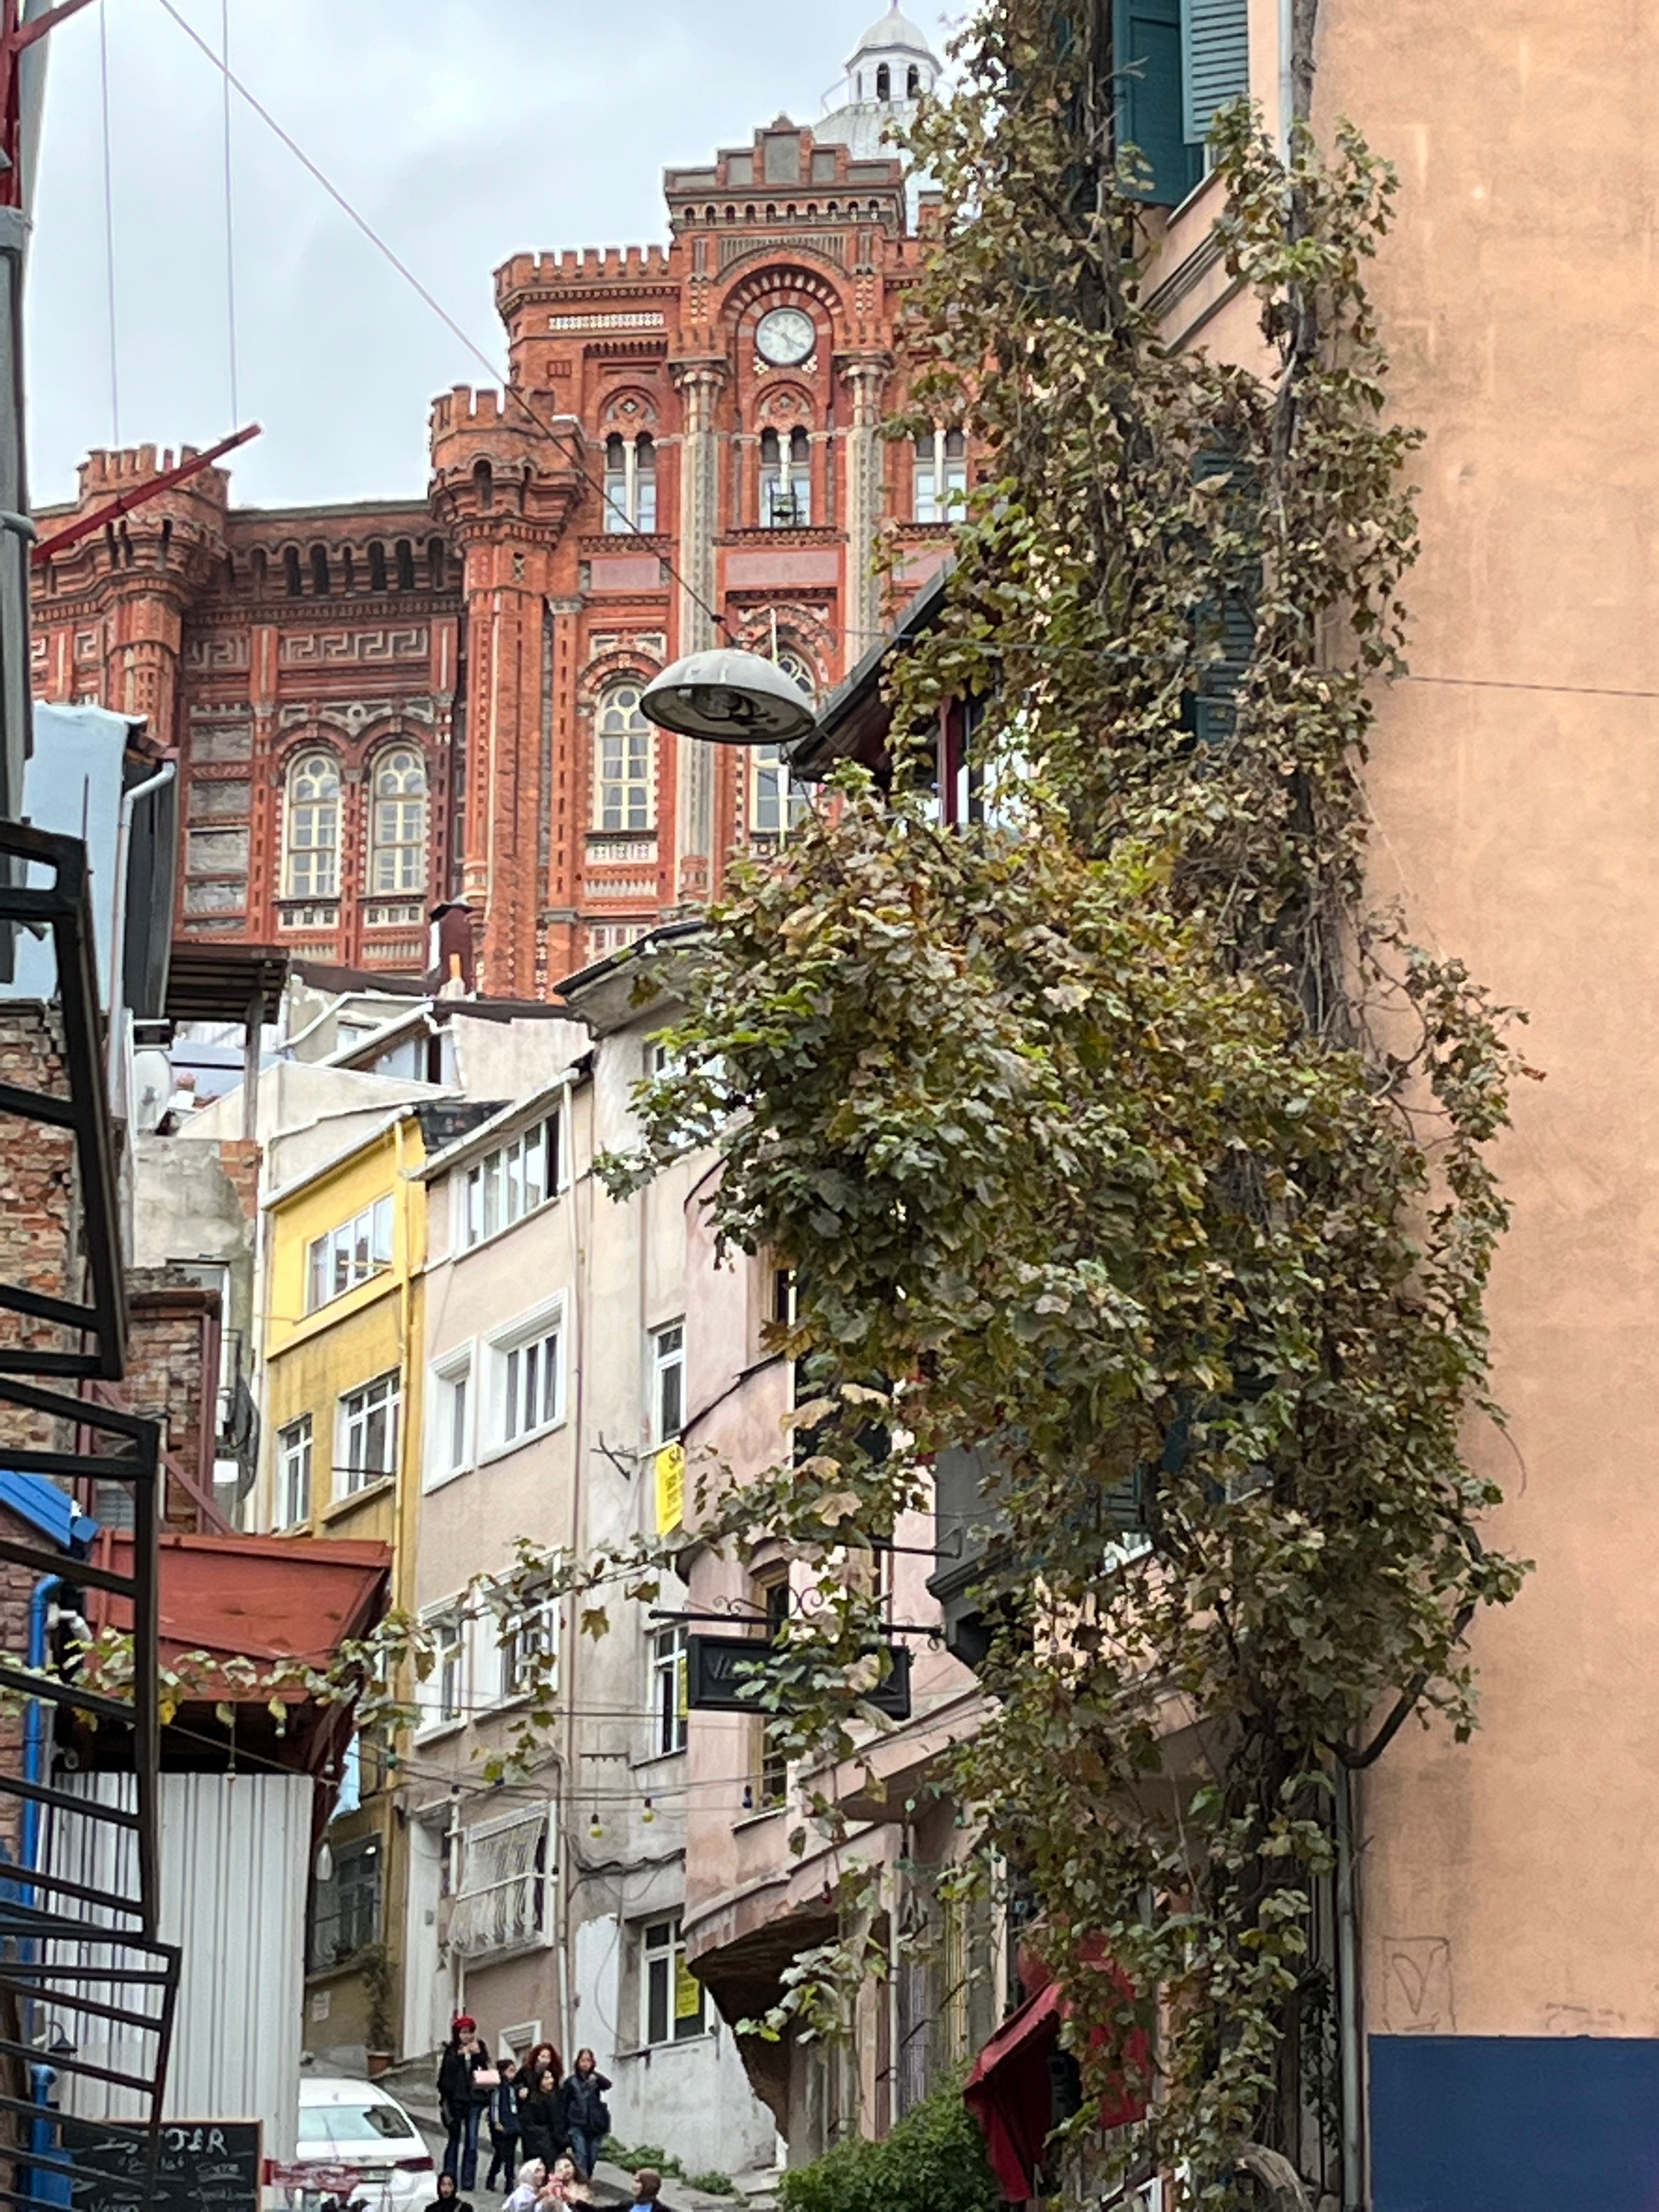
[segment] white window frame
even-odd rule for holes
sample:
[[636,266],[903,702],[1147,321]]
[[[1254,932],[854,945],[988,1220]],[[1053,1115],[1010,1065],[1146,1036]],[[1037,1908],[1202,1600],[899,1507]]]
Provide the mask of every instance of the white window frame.
[[[605,535],[653,535],[657,527],[658,494],[655,441],[649,433],[639,433],[631,437],[614,431],[606,438],[604,530]],[[622,468],[615,466],[619,447]]]
[[[384,1482],[395,1480],[398,1471],[403,1414],[402,1369],[393,1369],[370,1378],[340,1395],[337,1407],[333,1494],[337,1502],[358,1495]],[[387,1412],[387,1466],[376,1468],[353,1465],[354,1432],[360,1425],[365,1445],[372,1417],[379,1411]],[[376,1403],[368,1403],[371,1393],[381,1393]]]
[[[688,1414],[686,1389],[687,1371],[685,1322],[684,1317],[652,1329],[650,1339],[650,1401],[649,1413],[652,1443],[654,1449],[678,1440],[683,1435]],[[665,1385],[668,1374],[678,1371],[678,1421],[672,1425],[665,1420]],[[672,1346],[667,1340],[672,1337],[678,1340]]]
[[[493,1333],[487,1340],[485,1401],[488,1439],[477,1455],[480,1463],[514,1453],[562,1426],[567,1417],[568,1346],[565,1298],[562,1292]],[[513,1402],[528,1385],[526,1355],[533,1351],[542,1355],[536,1362],[534,1390],[540,1414],[520,1426],[525,1408]],[[552,1406],[547,1410],[546,1345],[556,1339],[556,1352],[552,1363]]]
[[[383,748],[371,763],[369,803],[372,808],[371,879],[374,896],[388,896],[425,890],[428,835],[428,780],[425,759],[419,748],[407,741]],[[392,788],[382,790],[382,779],[395,779]],[[418,775],[418,786],[408,780]]]
[[536,1601],[496,1626],[496,1638],[499,1652],[499,1701],[503,1706],[528,1701],[532,1692],[514,1677],[519,1651],[525,1647],[550,1655],[553,1662],[550,1686],[557,1691],[561,1644],[561,1607],[557,1597],[550,1596]]
[[[276,1486],[274,1526],[283,1529],[310,1525],[313,1512],[314,1448],[313,1417],[308,1412],[278,1430],[276,1439]],[[303,1510],[294,1510],[302,1498]]]
[[[432,1492],[471,1471],[476,1465],[477,1398],[475,1346],[471,1340],[436,1358],[428,1367],[428,1401],[431,1410],[428,1419],[424,1489]],[[461,1401],[458,1413],[456,1401],[458,1393]]]
[[[608,684],[596,700],[593,711],[593,830],[602,834],[653,835],[656,825],[657,778],[655,732],[639,708],[645,684],[630,678]],[[615,708],[624,717],[620,728],[607,731],[605,716]],[[607,745],[614,745],[615,772],[607,775]],[[624,696],[631,699],[631,705],[622,705]]]
[[685,1623],[671,1623],[655,1627],[651,1632],[649,1662],[652,1759],[681,1756],[689,1747],[689,1630]]
[[291,764],[284,779],[283,894],[286,898],[333,901],[338,898],[343,780],[338,758],[326,749],[307,748]]
[[[454,1176],[454,1243],[458,1254],[471,1252],[553,1202],[566,1187],[565,1155],[565,1114],[557,1104],[514,1132],[505,1142],[458,1170]],[[528,1165],[534,1152],[540,1153],[539,1194],[532,1203]]]
[[464,1729],[470,1717],[472,1655],[468,1619],[461,1601],[453,1599],[422,1610],[422,1625],[434,1638],[436,1655],[431,1672],[417,1686],[416,1703],[420,1717],[415,1731],[417,1742]]
[[387,1193],[322,1237],[311,1240],[307,1246],[305,1310],[308,1316],[387,1271],[393,1265],[395,1226],[392,1196]]
[[[965,435],[960,430],[939,427],[915,441],[913,518],[917,523],[940,524],[961,520],[965,516],[968,490],[968,461]],[[952,441],[959,441],[961,449],[956,455],[949,451]]]
[[[460,1867],[453,1901],[447,1936],[452,1951],[470,1961],[481,1962],[548,1948],[555,1939],[556,1877],[555,1807],[550,1801],[459,1829]],[[475,1873],[490,1869],[489,1845],[518,1844],[514,1856],[528,1856],[528,1866],[489,1881],[475,1881]]]
[[[675,2009],[679,1974],[686,1950],[682,1916],[677,1913],[641,1923],[639,1932],[640,1990],[640,2041],[644,2049],[663,2048],[706,2034],[708,2027],[708,1992],[700,1985],[700,2006],[693,2026],[689,2014],[684,2034]],[[659,1968],[664,1978],[664,2034],[653,2034],[653,1983]]]

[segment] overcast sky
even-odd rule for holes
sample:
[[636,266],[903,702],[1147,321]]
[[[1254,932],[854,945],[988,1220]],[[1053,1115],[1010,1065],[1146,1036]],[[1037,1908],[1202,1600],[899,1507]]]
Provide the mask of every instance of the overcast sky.
[[[662,240],[661,168],[702,161],[782,111],[810,122],[884,0],[228,0],[232,68],[498,364],[501,356],[489,277],[515,251]],[[227,327],[222,96],[220,75],[155,0],[99,0],[52,34],[29,296],[31,495],[40,505],[73,495],[76,465],[88,447],[112,441],[100,58],[100,15],[109,56],[117,344],[121,442],[208,445],[232,428]],[[238,504],[296,504],[422,493],[426,481],[425,422],[431,395],[485,374],[249,109],[232,101],[240,415],[265,433],[233,459]],[[222,0],[174,0],[217,50]],[[942,0],[912,0],[908,13],[943,45]]]

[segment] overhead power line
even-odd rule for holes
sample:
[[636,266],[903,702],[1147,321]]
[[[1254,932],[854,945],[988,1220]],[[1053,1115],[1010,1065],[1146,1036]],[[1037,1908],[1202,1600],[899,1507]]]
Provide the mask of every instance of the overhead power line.
[[[587,467],[573,434],[543,417],[502,374],[490,357],[368,220],[189,21],[172,0],[158,0],[158,4],[307,172],[495,382],[498,378],[512,403],[544,435],[564,448],[575,471],[599,496],[602,503],[635,537],[650,536],[611,499],[602,479]],[[672,580],[702,611],[731,636],[731,625],[670,560],[663,561]]]

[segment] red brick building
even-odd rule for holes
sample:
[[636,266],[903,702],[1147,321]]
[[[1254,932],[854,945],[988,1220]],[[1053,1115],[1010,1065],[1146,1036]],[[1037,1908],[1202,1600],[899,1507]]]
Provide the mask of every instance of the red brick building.
[[[900,538],[900,585],[931,574],[968,459],[949,424],[916,446],[884,441],[878,425],[904,391],[900,320],[920,265],[919,197],[894,158],[888,134],[939,71],[925,38],[896,8],[860,42],[839,107],[810,128],[781,118],[703,167],[666,173],[669,246],[514,257],[496,272],[511,369],[506,392],[457,388],[433,407],[429,502],[256,511],[232,507],[227,474],[211,470],[70,549],[40,577],[35,652],[38,692],[141,713],[180,751],[187,822],[179,924],[185,938],[246,939],[356,969],[424,968],[428,911],[442,898],[465,898],[480,930],[480,986],[495,996],[532,996],[711,890],[732,851],[776,839],[791,803],[776,762],[659,735],[639,714],[639,691],[665,662],[727,634],[781,656],[812,690],[827,690],[875,638],[884,611],[869,553],[884,528]],[[149,448],[92,455],[82,470],[81,511],[151,476],[167,459]]]

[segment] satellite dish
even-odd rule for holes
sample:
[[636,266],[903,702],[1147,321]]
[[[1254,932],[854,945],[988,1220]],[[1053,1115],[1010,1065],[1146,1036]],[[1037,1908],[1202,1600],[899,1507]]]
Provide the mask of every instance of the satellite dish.
[[673,664],[653,680],[641,696],[641,710],[653,723],[678,733],[728,744],[784,744],[805,737],[815,726],[814,709],[796,683],[776,664],[757,654],[732,648],[718,648],[692,654]]

